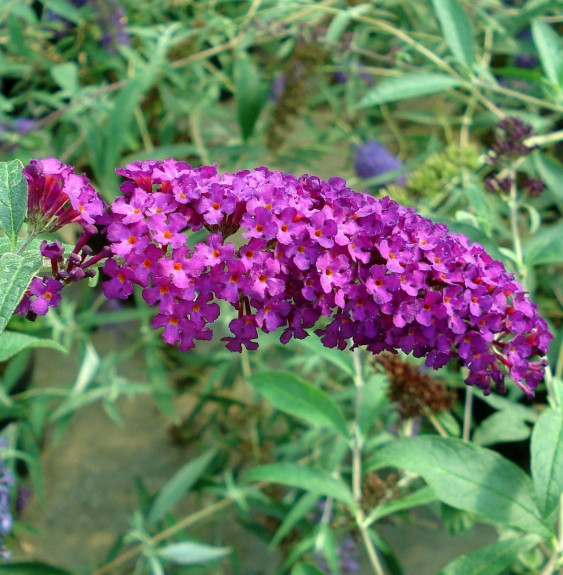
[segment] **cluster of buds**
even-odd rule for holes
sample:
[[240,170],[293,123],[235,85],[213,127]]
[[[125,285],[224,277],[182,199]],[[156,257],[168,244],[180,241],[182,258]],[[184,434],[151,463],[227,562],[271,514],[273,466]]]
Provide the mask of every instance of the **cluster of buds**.
[[516,180],[518,175],[514,169],[516,160],[524,158],[534,151],[535,147],[525,143],[533,134],[533,128],[516,118],[509,117],[502,120],[498,126],[498,131],[489,153],[488,160],[491,165],[495,167],[495,171],[485,181],[485,186],[490,193],[509,193],[513,185],[519,183],[521,188],[531,197],[538,197],[546,189],[543,181],[537,178],[530,177],[526,174],[522,174],[518,182]]
[[451,390],[441,381],[434,378],[408,362],[401,359],[398,355],[383,354],[377,358],[387,371],[389,384],[387,395],[391,401],[396,402],[398,411],[402,418],[406,419],[431,414],[435,414],[452,406],[456,398],[455,392]]
[[47,232],[54,232],[66,225],[75,222],[79,224],[83,230],[74,248],[65,260],[65,248],[58,239],[52,242],[43,241],[40,248],[42,256],[50,260],[52,277],[37,277],[33,279],[17,310],[18,315],[26,315],[31,321],[39,315],[45,315],[50,307],[56,307],[60,301],[62,288],[66,285],[94,275],[93,265],[109,255],[109,248],[94,256],[86,241],[99,232],[94,224],[106,224],[105,204],[84,175],[76,175],[71,167],[53,159],[47,159],[42,161],[32,160],[23,172],[28,182],[28,210],[27,219],[31,237]]
[[[232,304],[238,315],[228,324],[233,335],[224,339],[229,350],[257,349],[258,329],[268,333],[282,328],[281,343],[303,338],[322,321],[316,332],[326,347],[364,346],[373,353],[400,351],[426,358],[426,366],[438,369],[456,357],[468,370],[466,384],[478,386],[488,393],[493,382],[502,390],[506,373],[530,396],[542,378],[546,362],[542,359],[553,335],[520,284],[478,244],[470,244],[466,237],[450,233],[444,224],[436,224],[387,198],[379,199],[350,190],[342,178],[331,178],[328,182],[305,175],[300,178],[263,168],[235,173],[218,173],[214,165],[194,169],[182,162],[170,160],[132,163],[118,173],[127,179],[121,186],[122,194],[111,207],[112,222],[107,232],[113,254],[103,269],[111,279],[102,286],[108,298],[127,298],[136,283],[141,286],[144,301],[158,309],[151,325],[163,329],[163,339],[183,351],[194,347],[196,339],[212,339],[211,325],[219,315],[218,299]],[[189,249],[186,232],[208,229],[209,235]]]

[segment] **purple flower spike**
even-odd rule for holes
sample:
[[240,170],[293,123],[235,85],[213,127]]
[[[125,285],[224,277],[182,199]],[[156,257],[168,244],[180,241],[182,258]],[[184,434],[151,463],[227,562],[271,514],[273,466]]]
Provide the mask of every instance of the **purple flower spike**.
[[[391,153],[385,146],[375,141],[369,141],[364,144],[357,147],[354,162],[356,172],[361,178],[368,179],[383,175],[383,174],[401,169],[403,165],[402,161]],[[406,185],[406,179],[403,174],[393,180],[395,184]]]
[[[501,389],[507,374],[530,396],[542,378],[546,354],[552,335],[521,287],[512,276],[481,247],[391,200],[353,192],[340,177],[327,181],[305,175],[299,178],[263,168],[231,174],[217,172],[215,165],[196,169],[171,159],[164,162],[134,163],[117,172],[129,179],[120,187],[124,193],[111,208],[114,221],[108,229],[114,258],[107,262],[104,271],[112,278],[103,286],[107,297],[126,298],[137,283],[147,304],[159,308],[152,325],[163,330],[163,338],[183,350],[192,348],[196,339],[209,340],[212,333],[208,326],[218,317],[217,300],[231,303],[239,316],[230,322],[231,336],[224,339],[229,350],[257,349],[258,330],[269,332],[282,328],[281,341],[286,344],[292,337],[303,339],[322,317],[325,325],[315,332],[326,346],[340,348],[364,346],[373,353],[401,351],[426,358],[426,365],[437,369],[455,358],[469,370],[465,382],[489,392],[492,384]],[[211,233],[188,250],[187,235],[204,227]],[[237,244],[227,241],[237,231]]]

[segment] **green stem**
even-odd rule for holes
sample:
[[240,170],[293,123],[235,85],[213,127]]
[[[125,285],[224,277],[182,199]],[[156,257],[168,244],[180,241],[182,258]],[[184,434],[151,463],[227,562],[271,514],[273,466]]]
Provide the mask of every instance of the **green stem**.
[[352,451],[352,485],[354,498],[357,504],[356,517],[356,523],[361,535],[373,572],[377,575],[384,575],[383,569],[375,548],[370,536],[368,527],[365,522],[365,517],[362,508],[362,452],[364,443],[360,425],[360,413],[362,402],[364,383],[363,373],[360,358],[360,350],[354,350],[353,357],[355,375],[354,380],[356,389],[355,406],[355,426],[354,441]]
[[473,394],[473,390],[471,386],[466,386],[465,392],[466,391],[464,407],[463,433],[462,437],[464,441],[469,441],[471,428],[472,416]]

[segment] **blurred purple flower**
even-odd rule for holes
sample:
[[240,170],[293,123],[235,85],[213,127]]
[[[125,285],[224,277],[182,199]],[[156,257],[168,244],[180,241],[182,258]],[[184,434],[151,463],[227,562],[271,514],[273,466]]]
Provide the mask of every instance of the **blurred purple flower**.
[[[10,504],[11,495],[10,490],[13,483],[13,477],[9,469],[6,468],[6,462],[0,454],[0,558],[7,560],[11,558],[11,553],[5,547],[5,536],[11,533],[12,527],[12,516]],[[6,448],[6,441],[3,437],[0,441],[0,448]]]
[[[370,140],[356,148],[356,155],[354,160],[354,164],[356,172],[362,178],[367,179],[379,176],[386,173],[398,170],[403,168],[403,162],[389,151],[385,146],[375,141]],[[392,180],[394,184],[405,185],[406,181],[405,175],[401,175]]]

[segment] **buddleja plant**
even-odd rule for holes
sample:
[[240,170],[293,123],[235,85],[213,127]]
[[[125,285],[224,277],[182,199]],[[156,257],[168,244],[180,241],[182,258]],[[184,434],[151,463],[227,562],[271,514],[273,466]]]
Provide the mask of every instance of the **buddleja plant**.
[[[107,208],[87,179],[56,159],[34,160],[22,171],[19,162],[3,164],[2,211],[3,238],[2,275],[3,328],[14,311],[33,320],[59,304],[64,286],[96,274],[92,270],[103,262],[105,297],[127,299],[137,284],[145,301],[156,310],[152,323],[166,342],[186,351],[213,335],[210,327],[222,312],[217,300],[233,306],[237,316],[229,322],[231,335],[224,338],[229,351],[258,348],[258,332],[270,333],[282,328],[280,343],[305,339],[314,331],[326,349],[365,348],[373,354],[398,351],[424,359],[427,367],[437,369],[456,359],[466,370],[466,383],[489,393],[492,385],[503,391],[506,375],[531,397],[545,373],[545,357],[552,335],[520,283],[479,246],[387,198],[379,199],[350,190],[342,178],[297,177],[265,168],[235,173],[219,173],[214,165],[197,168],[176,160],[135,162],[116,172],[126,178],[114,203]],[[332,465],[340,466],[349,453],[352,472],[336,478],[333,471],[290,462],[261,465],[247,472],[242,482],[267,481],[305,490],[313,496],[287,516],[284,529],[304,515],[319,496],[339,501],[352,517],[376,573],[383,573],[376,547],[381,544],[371,526],[389,513],[436,500],[530,535],[502,541],[454,564],[443,573],[468,573],[466,565],[497,565],[500,571],[523,549],[551,540],[563,477],[559,448],[563,425],[560,411],[547,411],[540,419],[533,434],[533,479],[498,455],[458,439],[432,436],[408,437],[380,448],[369,443],[369,414],[363,401],[366,385],[360,350],[356,350],[348,369],[356,389],[355,407],[350,422],[330,396],[289,373],[269,372],[254,374],[249,381],[282,412],[323,428],[341,446]],[[362,493],[363,476],[385,467],[397,467],[423,478],[430,489],[409,491],[398,501],[381,503],[367,510]],[[74,247],[39,237],[72,222],[83,228]],[[159,549],[152,546],[143,550],[157,566],[161,559],[186,564],[189,548]],[[178,489],[193,478],[192,472],[174,479],[166,498],[176,502]],[[98,234],[107,245],[94,255],[86,242]],[[3,349],[17,351],[18,334],[5,333]],[[189,247],[188,237],[203,230],[202,239]],[[303,564],[294,573],[315,573],[314,568]],[[550,565],[559,561],[558,547],[554,547]],[[25,219],[28,236],[17,237]],[[24,339],[20,347],[43,343]],[[334,572],[335,557],[327,552]]]

